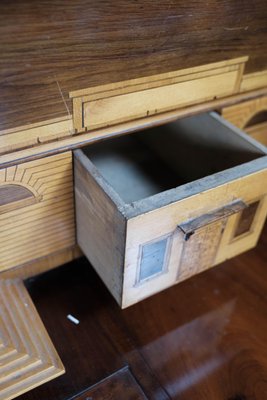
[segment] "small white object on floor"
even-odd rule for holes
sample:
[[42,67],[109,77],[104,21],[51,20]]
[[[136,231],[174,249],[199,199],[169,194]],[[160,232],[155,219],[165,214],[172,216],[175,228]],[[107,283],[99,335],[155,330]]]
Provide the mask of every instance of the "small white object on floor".
[[77,325],[81,322],[76,318],[70,314],[68,314],[67,317],[70,321]]

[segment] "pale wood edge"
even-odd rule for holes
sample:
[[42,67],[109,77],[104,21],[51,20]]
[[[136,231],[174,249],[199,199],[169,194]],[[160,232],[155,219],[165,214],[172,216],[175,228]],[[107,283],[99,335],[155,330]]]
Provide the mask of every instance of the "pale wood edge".
[[[166,81],[170,80],[177,77],[186,76],[190,81],[191,76],[199,72],[207,71],[207,72],[228,66],[238,65],[247,62],[249,58],[248,56],[244,56],[238,58],[211,63],[175,71],[138,78],[132,79],[125,81],[116,82],[114,83],[87,88],[70,92],[68,97],[73,98],[83,96],[88,96],[92,95],[99,94],[99,98],[112,96],[112,92],[120,89],[122,94],[130,85],[131,89],[131,92],[133,92],[140,89],[140,85],[145,84],[149,84],[153,82],[158,81],[160,87],[163,80],[165,85],[169,84]],[[134,89],[136,85],[138,88]]]
[[237,200],[221,208],[212,211],[201,216],[187,221],[177,226],[186,235],[194,233],[194,231],[202,228],[205,226],[209,225],[222,219],[228,218],[231,215],[240,212],[248,206],[241,200]]
[[59,125],[60,122],[65,122],[67,121],[72,122],[72,115],[66,115],[64,116],[47,120],[29,124],[25,125],[23,125],[8,129],[0,130],[0,135],[7,135],[11,133],[19,132],[44,126],[54,125]]
[[70,262],[83,256],[83,254],[79,247],[75,245],[67,248],[61,251],[56,252],[44,257],[42,257],[32,261],[4,271],[0,271],[0,279],[3,278],[7,279],[8,278],[12,279],[17,278],[24,279],[24,280],[50,270],[58,267],[66,263]]
[[[180,108],[170,111],[165,111],[160,114],[144,118],[140,118],[127,123],[123,122],[118,122],[114,126],[105,128],[94,129],[88,133],[92,140],[100,140],[106,136],[104,132],[109,131],[110,136],[124,134],[126,125],[131,130],[143,129],[147,125],[151,124],[164,123],[165,118],[180,118],[204,111],[220,108],[236,103],[246,101],[254,95],[251,92],[259,90],[257,95],[255,92],[255,96],[261,96],[261,90],[265,90],[265,95],[267,92],[267,70],[260,71],[249,74],[243,74],[244,68],[249,57],[245,56],[237,58],[171,72],[114,83],[70,92],[70,95],[76,103],[74,105],[75,116],[70,115],[27,125],[17,127],[0,131],[0,166],[2,162],[1,158],[6,156],[11,158],[13,153],[19,151],[25,152],[25,158],[28,154],[31,156],[43,156],[39,151],[39,147],[48,147],[52,152],[63,151],[65,145],[75,148],[80,147],[80,141],[78,138],[83,137],[83,131],[88,132],[83,126],[83,118],[81,114],[82,100],[82,96],[91,95],[96,96],[98,92],[102,97],[105,93],[109,97],[117,91],[126,89],[130,92],[140,90],[140,85],[149,85],[149,81],[155,86],[157,80],[159,86],[166,85],[169,79],[171,81],[176,77],[187,80],[199,74],[216,72],[221,68],[236,68],[238,71],[238,77],[234,89],[235,95],[230,95],[219,99],[193,105],[183,106]],[[46,134],[39,135],[38,130],[47,128],[50,131]],[[61,123],[69,123],[69,128],[61,130]],[[75,131],[74,125],[78,127]]]
[[74,151],[74,158],[78,160],[81,164],[89,173],[106,194],[116,206],[121,213],[123,214],[123,209],[125,205],[125,203],[118,194],[113,188],[105,179],[100,172],[81,149]]
[[244,92],[257,89],[262,87],[266,87],[267,85],[267,70],[257,72],[244,75],[242,80],[241,83],[240,92]]
[[37,146],[40,144],[47,143],[62,139],[74,135],[75,131],[73,125],[73,121],[72,116],[68,116],[63,118],[54,120],[49,120],[38,123],[26,125],[26,126],[15,127],[14,129],[9,129],[0,131],[0,154],[5,154],[16,150],[21,149]]
[[239,102],[243,102],[258,97],[263,97],[267,95],[267,88],[257,90],[242,94],[236,94],[228,97],[210,101],[203,104],[199,104],[160,114],[138,119],[133,121],[91,131],[64,138],[50,143],[44,143],[34,147],[16,151],[0,156],[0,169],[28,161],[79,148],[107,138],[128,134],[136,131],[171,122],[181,118],[195,115],[200,113],[222,108]]
[[76,236],[78,244],[119,305],[121,306],[122,296],[122,284],[124,272],[125,238],[127,230],[127,220],[123,213],[120,197],[116,193],[113,188],[106,184],[103,178],[87,157],[86,157],[81,150],[74,152],[74,179],[76,210]]
[[[39,386],[65,373],[65,369],[40,317],[26,288],[21,279],[0,279],[1,291],[3,306],[0,313],[2,318],[7,321],[7,325],[1,328],[6,335],[11,330],[16,330],[17,338],[14,342],[14,337],[8,336],[9,347],[15,350],[17,354],[21,353],[28,356],[24,371],[24,364],[20,362],[16,365],[16,360],[13,361],[13,372],[9,378],[8,373],[5,377],[5,361],[8,369],[8,355],[1,364],[5,379],[4,384],[0,390],[0,399],[10,400]],[[27,340],[27,347],[22,351],[20,346]],[[35,363],[38,359],[38,364]]]

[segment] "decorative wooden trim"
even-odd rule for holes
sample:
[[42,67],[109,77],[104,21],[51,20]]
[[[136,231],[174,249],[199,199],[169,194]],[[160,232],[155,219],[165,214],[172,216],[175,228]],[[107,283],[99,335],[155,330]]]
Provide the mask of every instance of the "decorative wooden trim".
[[250,128],[245,128],[247,123],[251,120],[252,117],[262,111],[267,111],[267,95],[262,97],[246,101],[242,103],[233,105],[228,107],[224,107],[222,111],[222,115],[225,119],[229,121],[239,128],[248,130]]
[[245,63],[248,59],[248,56],[235,59],[200,66],[158,75],[137,79],[71,92],[69,96],[73,98],[73,111],[74,127],[78,132],[95,129],[141,118],[180,108],[189,105],[195,104],[214,99],[231,95],[239,92]]
[[22,281],[18,280],[1,279],[0,282],[0,317],[2,322],[0,326],[0,335],[1,339],[0,354],[0,399],[10,400],[64,373],[64,367],[53,345]]
[[261,112],[267,111],[267,96],[266,96],[251,100],[238,104],[228,107],[222,108],[222,116],[236,126],[245,131],[252,137],[256,140],[267,146],[267,121],[265,122],[258,123],[252,126],[246,126],[251,119],[255,116]]
[[67,137],[72,136],[74,132],[72,116],[62,118],[53,120],[44,121],[38,124],[31,124],[8,130],[0,131],[0,154],[3,154],[17,150],[33,146],[36,146],[40,144],[58,140]]
[[0,278],[11,279],[18,278],[23,279],[27,279],[60,266],[76,259],[83,256],[83,254],[77,245],[67,247],[67,248],[36,259],[26,263],[10,269],[0,272]]
[[267,69],[263,71],[257,72],[249,74],[245,74],[242,79],[240,91],[243,92],[254,90],[259,88],[266,87],[267,85]]
[[[216,256],[215,265],[220,263],[239,254],[256,246],[263,227],[266,220],[267,212],[267,195],[263,192],[255,194],[249,185],[250,190],[247,196],[246,203],[249,204],[260,200],[258,207],[253,220],[251,229],[246,233],[239,236],[235,236],[236,228],[239,222],[240,214],[237,214],[230,216],[225,227],[224,233],[221,242],[220,248]],[[264,186],[264,178],[262,181],[263,188]]]
[[199,217],[181,224],[178,227],[183,233],[185,236],[185,240],[189,239],[191,235],[195,233],[195,231],[213,223],[219,220],[227,218],[231,215],[239,212],[246,208],[247,206],[242,200],[238,200],[230,204],[217,210],[205,214]]
[[170,111],[157,115],[153,115],[132,121],[79,134],[49,143],[40,144],[37,146],[13,152],[0,156],[0,166],[7,167],[33,160],[76,149],[93,143],[97,141],[131,133],[138,130],[150,128],[150,127],[167,123],[174,121],[180,118],[186,117],[232,105],[236,103],[262,97],[267,95],[267,88],[241,94],[237,94],[221,99],[214,100],[204,103],[181,108],[178,110]]
[[260,142],[266,146],[267,146],[267,122],[265,122],[260,124],[259,124],[249,127],[246,128],[246,132],[252,137],[259,142]]
[[25,163],[8,168],[4,168],[0,169],[0,181],[3,185],[10,184],[24,186],[33,192],[38,201],[29,204],[22,210],[15,208],[16,203],[7,204],[0,214],[0,239],[1,243],[0,254],[0,272],[9,269],[66,248],[75,244],[75,228],[73,194],[72,153],[67,152],[63,154]]
[[192,79],[195,77],[217,74],[216,70],[220,70],[222,68],[232,66],[240,68],[243,63],[248,62],[248,57],[244,56],[235,59],[227,60],[184,69],[150,76],[123,81],[113,83],[70,92],[70,98],[88,96],[88,100],[94,100],[138,91],[167,85],[188,80],[188,78]]
[[[70,96],[73,100],[74,114],[37,123],[6,130],[0,132],[0,165],[7,160],[14,160],[18,157],[41,157],[76,148],[93,141],[100,140],[105,137],[123,134],[152,125],[164,123],[179,118],[192,115],[198,113],[220,108],[258,96],[261,96],[267,92],[267,70],[255,73],[242,75],[248,56],[235,59],[224,61],[148,77],[134,79],[129,81],[109,84],[70,92]],[[125,98],[130,101],[132,95],[137,97],[136,104],[140,104],[140,97],[149,101],[149,108],[143,101],[141,114],[119,117],[111,110],[112,119],[116,117],[116,121],[109,121],[108,116],[103,113],[110,109],[111,99],[115,100],[114,106],[117,113],[122,113]],[[171,104],[161,104],[161,107],[154,107],[153,102],[162,97],[154,94],[167,87],[172,90],[176,86],[181,97],[179,101],[173,101],[172,93],[168,90],[165,98]],[[94,121],[95,114],[91,120],[90,114],[94,111],[101,122]],[[91,131],[87,134],[81,134],[87,130]],[[85,116],[90,119],[88,125]],[[186,97],[193,92],[192,97]],[[13,156],[15,151],[20,153]]]

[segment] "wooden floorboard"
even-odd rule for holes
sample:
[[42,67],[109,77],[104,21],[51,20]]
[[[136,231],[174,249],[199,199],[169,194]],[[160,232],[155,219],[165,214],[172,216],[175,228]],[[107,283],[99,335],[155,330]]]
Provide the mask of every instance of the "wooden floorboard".
[[[116,386],[110,383],[118,371],[124,371],[149,400],[169,399],[186,400],[263,400],[267,398],[267,349],[266,345],[267,327],[267,225],[265,229],[257,248],[167,290],[123,311],[117,305],[87,261],[83,259],[71,263],[27,282],[30,293],[40,315],[66,369],[66,374],[48,383],[21,396],[19,400],[67,400],[79,395],[78,399],[85,399],[81,396],[88,391],[89,400],[99,384],[107,377],[111,400],[132,399],[125,389],[123,397],[116,395]],[[68,313],[78,318],[80,322],[77,326],[67,319]]]

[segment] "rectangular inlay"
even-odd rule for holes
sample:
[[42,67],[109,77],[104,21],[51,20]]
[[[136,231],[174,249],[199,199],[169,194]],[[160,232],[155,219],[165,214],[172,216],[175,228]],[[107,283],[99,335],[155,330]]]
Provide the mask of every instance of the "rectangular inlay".
[[207,101],[237,93],[239,91],[245,63],[248,57],[240,57],[242,58],[233,59],[172,72],[121,82],[71,92],[70,95],[73,99],[74,128],[78,131],[90,130],[125,122],[158,114],[182,107]]
[[141,282],[145,280],[161,273],[165,269],[166,259],[167,246],[168,240],[166,237],[165,239],[147,244],[143,245],[141,248],[141,256],[140,269],[139,273],[138,282]]
[[248,207],[242,211],[239,218],[238,223],[234,236],[235,237],[239,236],[250,231],[253,221],[259,205],[260,201],[259,200],[257,201],[252,203],[248,205]]

